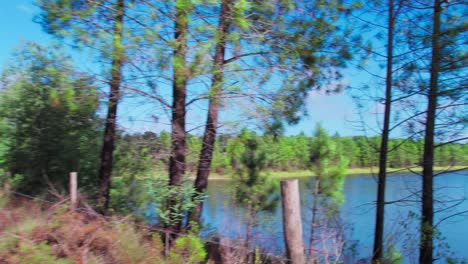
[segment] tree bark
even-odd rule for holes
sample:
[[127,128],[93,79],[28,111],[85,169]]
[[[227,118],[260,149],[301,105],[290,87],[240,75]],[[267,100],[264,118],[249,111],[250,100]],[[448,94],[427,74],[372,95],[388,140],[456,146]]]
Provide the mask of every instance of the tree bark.
[[386,173],[388,149],[389,130],[391,109],[392,91],[393,51],[394,26],[395,22],[394,13],[394,0],[389,0],[388,20],[387,53],[386,85],[385,100],[385,106],[383,127],[379,157],[379,165],[378,184],[375,225],[374,244],[372,263],[383,263],[383,253],[384,221],[385,192],[386,180]]
[[113,47],[112,62],[110,86],[110,92],[108,104],[108,111],[106,119],[102,150],[101,153],[101,160],[99,174],[99,185],[98,206],[98,210],[105,213],[109,206],[109,199],[113,162],[113,153],[115,146],[115,133],[116,127],[117,109],[119,98],[123,62],[124,50],[122,41],[123,31],[123,20],[125,8],[124,4],[124,0],[118,0],[115,5],[115,10],[116,14],[114,23],[113,36]]
[[[222,90],[223,80],[224,61],[226,46],[226,39],[230,23],[230,5],[233,0],[222,0],[217,31],[218,39],[215,48],[214,64],[212,71],[213,73],[211,83],[207,119],[203,139],[202,148],[200,153],[196,179],[194,185],[198,195],[204,193],[208,184],[208,179],[210,172],[214,146],[216,140],[218,119],[221,101],[220,100],[220,95]],[[190,218],[191,220],[199,223],[200,221],[203,205],[203,201],[199,201],[191,214]]]
[[[182,0],[177,0],[176,5],[175,32],[174,36],[176,43],[173,52],[173,86],[172,125],[171,139],[172,145],[169,166],[169,186],[179,186],[183,179],[186,167],[185,160],[187,152],[186,141],[185,119],[186,115],[186,97],[187,95],[186,86],[188,75],[186,62],[187,46],[188,14],[186,10],[178,3]],[[167,202],[171,212],[174,213],[174,209],[177,204],[176,198],[174,197]],[[175,232],[179,232],[181,228],[181,220],[169,227]]]
[[305,263],[304,250],[302,234],[302,226],[300,204],[299,185],[297,180],[281,181],[281,190],[283,214],[283,229],[286,247],[287,257],[292,264],[301,264]]
[[422,207],[421,226],[420,231],[421,239],[419,261],[421,263],[433,263],[433,241],[434,229],[433,222],[434,218],[433,199],[433,175],[434,153],[434,141],[435,123],[437,103],[438,87],[438,78],[440,67],[440,49],[439,45],[440,31],[441,24],[440,19],[442,9],[440,0],[434,0],[433,13],[432,53],[430,73],[430,82],[429,86],[427,114],[426,120],[424,144],[423,162],[422,195]]

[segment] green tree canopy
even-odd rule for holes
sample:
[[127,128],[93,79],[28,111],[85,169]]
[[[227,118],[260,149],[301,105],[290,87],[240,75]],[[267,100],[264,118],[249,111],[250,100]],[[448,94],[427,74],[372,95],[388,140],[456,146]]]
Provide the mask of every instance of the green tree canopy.
[[30,42],[26,48],[17,54],[15,58],[16,62],[3,72],[1,81],[0,112],[0,123],[2,127],[2,138],[7,139],[7,144],[2,145],[1,159],[4,166],[14,174],[21,175],[22,179],[19,189],[35,192],[41,191],[49,184],[53,184],[60,188],[66,188],[69,171],[79,171],[81,183],[95,185],[96,162],[98,130],[98,120],[95,114],[98,106],[98,96],[90,78],[73,69],[70,60],[63,55],[57,47],[44,47]]

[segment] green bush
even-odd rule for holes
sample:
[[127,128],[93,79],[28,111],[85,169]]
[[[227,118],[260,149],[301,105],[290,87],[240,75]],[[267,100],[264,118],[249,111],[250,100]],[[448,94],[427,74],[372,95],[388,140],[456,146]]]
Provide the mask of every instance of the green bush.
[[167,261],[171,264],[182,263],[198,263],[203,261],[206,259],[207,253],[204,248],[204,244],[197,236],[190,234],[190,235],[178,238],[175,242],[169,253]]

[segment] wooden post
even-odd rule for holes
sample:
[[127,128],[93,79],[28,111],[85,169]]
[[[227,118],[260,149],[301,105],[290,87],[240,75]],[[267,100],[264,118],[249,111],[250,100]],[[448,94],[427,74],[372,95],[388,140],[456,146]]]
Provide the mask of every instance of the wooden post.
[[8,172],[5,172],[5,175],[6,181],[5,181],[3,186],[0,186],[4,189],[2,190],[6,193],[3,195],[8,195],[11,190],[11,188],[10,183],[9,183],[12,177],[12,175],[10,171],[6,171]]
[[165,249],[164,253],[165,257],[168,257],[169,256],[170,244],[169,246],[170,240],[169,238],[170,234],[167,230],[163,233],[165,233]]
[[71,211],[75,211],[77,206],[77,172],[70,172],[70,209]]
[[289,263],[294,264],[304,264],[305,262],[304,250],[302,232],[302,226],[300,205],[299,186],[297,178],[296,180],[281,181],[281,194],[282,198],[283,220],[283,230],[286,249],[287,257],[289,259]]

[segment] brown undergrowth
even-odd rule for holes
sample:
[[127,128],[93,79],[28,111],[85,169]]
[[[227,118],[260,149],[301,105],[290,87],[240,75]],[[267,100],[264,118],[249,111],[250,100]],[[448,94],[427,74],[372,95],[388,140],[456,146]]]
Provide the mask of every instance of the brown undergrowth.
[[150,233],[148,228],[136,224],[128,219],[120,217],[105,218],[95,213],[90,209],[77,212],[70,212],[66,202],[49,205],[0,193],[0,263],[15,263],[42,264],[48,263],[61,264],[69,263],[92,264],[165,263],[194,263],[205,262],[206,253],[203,248],[193,241],[193,238],[187,237],[176,240],[175,245],[166,257],[162,256],[164,247],[159,235]]

